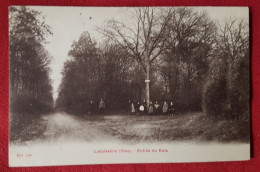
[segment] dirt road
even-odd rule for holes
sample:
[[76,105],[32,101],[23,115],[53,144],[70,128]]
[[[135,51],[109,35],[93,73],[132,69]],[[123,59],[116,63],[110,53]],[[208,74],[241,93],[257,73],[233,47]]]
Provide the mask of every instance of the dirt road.
[[130,141],[134,142],[141,141],[155,141],[159,140],[161,130],[163,122],[158,120],[149,121],[146,116],[121,116],[117,115],[101,116],[89,116],[82,119],[77,118],[71,115],[63,113],[55,113],[55,114],[44,116],[41,124],[46,126],[43,135],[44,135],[43,139],[52,141],[59,140],[70,140],[89,141],[89,142],[93,141],[97,142],[107,140],[112,141],[110,140]]
[[[242,154],[245,158],[249,157],[250,144],[241,139],[241,135],[234,129],[235,125],[230,124],[229,121],[213,121],[205,118],[202,113],[189,113],[172,116],[161,115],[153,116],[121,115],[102,115],[88,116],[84,118],[78,118],[74,116],[63,113],[57,113],[45,116],[39,121],[34,121],[30,124],[26,123],[26,127],[23,134],[18,136],[21,138],[28,136],[26,140],[11,143],[9,147],[9,156],[13,161],[9,162],[18,166],[32,165],[38,165],[42,166],[46,165],[89,164],[103,163],[122,162],[123,159],[125,163],[147,160],[148,154],[141,153],[137,153],[138,149],[145,149],[150,148],[167,150],[171,156],[171,161],[193,161],[208,161],[238,159]],[[102,150],[113,150],[111,149],[129,151],[133,154],[101,154],[92,152]],[[170,157],[161,155],[151,156],[150,162],[159,162],[162,160],[157,161],[159,157]],[[26,160],[18,157],[17,154],[29,155],[34,158],[27,158]],[[170,161],[167,158],[163,161]],[[239,142],[234,145],[234,141]]]
[[42,118],[39,122],[33,122],[24,124],[24,130],[13,132],[18,134],[17,135],[12,143],[34,142],[36,140],[42,142],[73,141],[99,142],[98,143],[109,141],[116,141],[132,143],[150,142],[151,143],[155,142],[192,141],[197,141],[201,142],[208,141],[228,142],[232,141],[243,142],[248,142],[249,138],[246,138],[250,135],[239,131],[249,131],[238,126],[245,126],[238,123],[231,123],[227,120],[216,121],[206,117],[200,112],[195,112],[193,113],[180,114],[175,116],[159,115],[150,116],[126,115],[122,115],[118,114],[114,115],[99,115],[87,116],[83,118],[79,118],[75,116],[64,113],[56,113],[44,116]]
[[44,139],[49,140],[68,140],[87,141],[100,141],[106,139],[111,139],[111,138],[93,125],[91,121],[85,120],[81,120],[74,117],[74,116],[63,113],[56,113],[51,115],[45,116],[43,118],[43,125],[46,125],[46,128],[43,134],[44,135]]

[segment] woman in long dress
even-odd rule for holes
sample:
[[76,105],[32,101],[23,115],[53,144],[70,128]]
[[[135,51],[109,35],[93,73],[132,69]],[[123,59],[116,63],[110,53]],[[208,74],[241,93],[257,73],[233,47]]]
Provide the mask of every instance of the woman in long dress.
[[163,114],[167,114],[168,110],[168,105],[166,101],[164,101],[163,107],[162,111],[163,109]]
[[102,97],[99,103],[99,110],[101,114],[104,114],[105,112],[105,103]]
[[135,114],[135,106],[133,102],[131,105],[131,113],[134,114]]

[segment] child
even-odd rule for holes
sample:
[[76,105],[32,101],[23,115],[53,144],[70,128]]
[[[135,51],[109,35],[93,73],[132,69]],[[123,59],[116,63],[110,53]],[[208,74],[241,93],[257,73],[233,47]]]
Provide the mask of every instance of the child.
[[144,114],[144,111],[145,109],[143,104],[142,103],[139,107],[140,114]]

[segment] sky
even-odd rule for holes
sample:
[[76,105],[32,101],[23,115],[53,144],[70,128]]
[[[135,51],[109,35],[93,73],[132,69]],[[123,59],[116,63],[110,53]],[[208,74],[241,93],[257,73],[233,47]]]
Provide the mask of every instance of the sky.
[[[40,12],[45,17],[45,21],[51,28],[53,35],[47,37],[47,43],[45,47],[52,57],[52,61],[50,65],[51,71],[50,76],[52,81],[53,91],[53,96],[55,100],[58,95],[58,88],[61,82],[62,76],[61,72],[62,72],[64,62],[69,59],[68,54],[69,51],[73,42],[78,40],[81,33],[88,31],[92,37],[94,37],[96,41],[102,40],[102,35],[96,31],[98,26],[102,25],[108,20],[112,18],[119,20],[126,20],[129,16],[124,12],[128,9],[124,7],[57,7],[31,6],[31,8]],[[238,7],[196,7],[197,10],[203,10],[207,11],[209,15],[212,19],[220,22],[220,23],[227,19],[234,17],[239,19],[243,19],[248,22],[248,8]]]

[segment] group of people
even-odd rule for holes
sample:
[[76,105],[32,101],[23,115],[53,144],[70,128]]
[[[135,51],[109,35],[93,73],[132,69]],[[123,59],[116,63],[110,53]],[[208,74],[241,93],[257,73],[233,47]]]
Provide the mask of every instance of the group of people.
[[[104,114],[105,113],[106,105],[104,100],[103,99],[102,97],[99,102],[98,109],[101,114]],[[88,114],[92,115],[95,111],[96,110],[95,107],[93,100],[91,100],[88,106]]]
[[[148,114],[152,115],[153,114],[157,115],[162,114],[168,114],[173,115],[175,110],[173,101],[172,101],[168,104],[165,100],[163,104],[159,104],[157,100],[153,105],[152,100],[149,104],[149,107],[147,108],[145,100],[144,103],[137,102],[137,103],[134,102],[129,100],[131,114],[136,114],[140,115],[144,114]],[[105,112],[106,106],[105,102],[103,98],[101,98],[98,105],[98,109],[99,113],[104,114]],[[96,109],[93,100],[91,100],[88,105],[88,114],[90,115],[94,113]]]
[[130,110],[131,114],[151,114],[149,115],[156,114],[154,115],[163,114],[168,114],[173,115],[174,113],[174,103],[172,101],[168,104],[165,100],[163,104],[159,104],[157,100],[153,105],[152,100],[149,104],[149,106],[147,109],[146,103],[145,101],[142,105],[140,102],[134,103],[136,102],[131,102],[130,105]]

